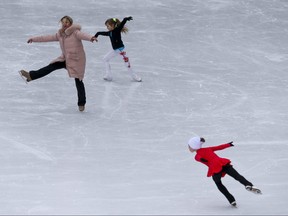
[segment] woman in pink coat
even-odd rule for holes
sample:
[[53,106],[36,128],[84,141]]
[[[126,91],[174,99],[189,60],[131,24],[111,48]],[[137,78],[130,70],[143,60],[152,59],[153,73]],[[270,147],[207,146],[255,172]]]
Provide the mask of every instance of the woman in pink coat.
[[26,43],[39,42],[48,42],[59,41],[60,46],[62,53],[59,57],[54,60],[48,65],[38,70],[33,70],[29,72],[22,70],[20,71],[20,75],[25,78],[27,82],[29,82],[45,76],[52,72],[52,71],[64,68],[67,69],[69,76],[75,79],[76,86],[78,95],[78,105],[79,111],[84,111],[86,102],[86,98],[85,87],[83,81],[85,70],[86,58],[82,42],[82,40],[91,41],[97,40],[92,36],[88,34],[81,32],[81,25],[73,24],[73,20],[70,16],[65,16],[61,19],[62,27],[56,34],[43,36],[34,37],[29,39]]
[[221,178],[227,174],[235,179],[245,186],[246,190],[256,193],[260,194],[261,192],[260,190],[254,187],[252,183],[247,180],[235,170],[231,164],[230,160],[226,158],[222,158],[215,154],[215,151],[222,150],[234,146],[232,142],[211,147],[202,148],[202,144],[205,144],[205,139],[201,137],[192,137],[188,142],[188,148],[192,153],[196,151],[195,160],[204,164],[208,167],[207,177],[212,177],[217,187],[220,191],[227,199],[232,206],[236,206],[236,201],[232,194],[230,194],[226,187],[222,183]]

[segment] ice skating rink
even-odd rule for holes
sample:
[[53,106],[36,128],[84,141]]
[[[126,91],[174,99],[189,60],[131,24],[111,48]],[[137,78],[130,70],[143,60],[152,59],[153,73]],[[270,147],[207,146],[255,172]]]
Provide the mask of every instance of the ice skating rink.
[[[123,0],[82,0],[59,1],[53,0],[0,0],[1,41],[0,154],[0,214],[5,215],[198,215],[287,215],[288,185],[288,99],[288,1],[278,0]],[[58,70],[41,79],[25,84],[18,74],[19,69],[32,70],[41,68],[60,55],[59,43],[25,43],[32,36],[56,33],[60,26],[59,21],[64,15],[69,15],[82,26],[82,31],[92,34],[106,30],[104,23],[107,18],[133,16],[134,20],[126,24],[130,32],[122,37],[133,68],[143,79],[142,83],[131,82],[121,59],[114,59],[111,63],[114,82],[105,82],[102,78],[105,67],[101,59],[111,48],[109,38],[99,36],[98,43],[83,42],[87,57],[85,82],[87,97],[86,111],[81,114],[78,110],[75,84],[65,70]],[[224,184],[236,199],[239,208],[232,208],[226,199],[217,189],[212,179],[206,177],[207,168],[194,160],[194,155],[187,150],[187,140],[196,135],[205,137],[207,146],[234,141],[235,147],[218,152],[219,156],[230,158],[238,171],[263,191],[262,196],[247,192],[242,185],[227,175],[223,180]]]

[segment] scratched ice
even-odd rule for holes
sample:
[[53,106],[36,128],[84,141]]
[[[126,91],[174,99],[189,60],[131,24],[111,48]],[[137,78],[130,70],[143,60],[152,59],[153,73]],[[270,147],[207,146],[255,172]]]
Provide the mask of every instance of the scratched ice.
[[[1,35],[0,136],[0,214],[7,215],[27,214],[42,215],[62,214],[135,215],[193,215],[206,214],[229,215],[237,214],[250,215],[269,215],[287,214],[288,182],[287,166],[288,160],[288,100],[288,60],[287,1],[219,0],[140,0],[79,1],[33,0],[0,0]],[[123,39],[134,70],[142,76],[143,83],[131,82],[121,59],[113,59],[111,64],[114,82],[106,82],[102,79],[104,68],[102,58],[111,48],[109,38],[99,37],[99,43],[84,42],[87,59],[85,82],[87,97],[86,111],[80,114],[77,107],[74,80],[69,78],[65,70],[56,71],[42,79],[26,84],[19,78],[18,69],[32,70],[44,66],[60,54],[59,43],[25,43],[30,36],[55,33],[59,27],[59,19],[66,14],[74,17],[74,22],[82,25],[82,30],[91,34],[106,29],[104,23],[107,18],[133,16],[134,20],[128,23],[129,33]],[[211,178],[206,177],[206,167],[194,161],[194,155],[187,151],[187,140],[196,134],[206,138],[208,145],[215,145],[234,140],[235,147],[219,152],[220,156],[230,158],[236,169],[263,191],[263,195],[258,196],[246,191],[243,186],[228,176],[222,180],[235,197],[239,208],[231,208],[223,195],[218,191]]]

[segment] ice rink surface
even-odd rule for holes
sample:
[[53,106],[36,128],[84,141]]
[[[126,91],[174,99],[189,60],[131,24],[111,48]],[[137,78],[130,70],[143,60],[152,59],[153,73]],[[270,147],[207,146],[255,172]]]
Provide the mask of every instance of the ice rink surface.
[[[45,0],[0,0],[1,48],[0,146],[0,214],[7,215],[201,215],[287,215],[288,185],[287,165],[288,161],[288,99],[288,0],[115,0],[101,1],[95,0],[71,1]],[[133,68],[143,79],[142,83],[131,82],[121,59],[113,59],[111,63],[114,82],[106,82],[102,79],[104,70],[103,57],[111,48],[109,38],[99,36],[98,43],[83,42],[87,57],[85,82],[87,97],[86,111],[82,113],[78,112],[76,90],[73,79],[69,78],[66,70],[58,70],[41,79],[25,84],[18,74],[19,69],[32,70],[42,68],[61,54],[58,42],[26,44],[28,37],[56,33],[60,26],[59,21],[64,15],[69,15],[82,26],[82,31],[92,34],[106,30],[104,23],[107,18],[133,16],[134,20],[126,24],[130,32],[122,37]],[[207,168],[194,160],[194,155],[187,150],[187,140],[196,135],[206,137],[206,147],[234,140],[235,147],[218,152],[219,156],[230,158],[235,168],[264,192],[261,196],[247,192],[242,185],[227,175],[222,181],[237,200],[238,208],[232,208],[224,197],[217,189],[212,179],[206,177]]]

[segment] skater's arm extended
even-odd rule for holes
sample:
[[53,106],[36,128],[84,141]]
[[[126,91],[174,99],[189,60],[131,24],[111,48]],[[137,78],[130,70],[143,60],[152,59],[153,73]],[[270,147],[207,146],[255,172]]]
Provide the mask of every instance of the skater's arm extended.
[[55,35],[46,35],[33,37],[28,39],[27,43],[38,42],[49,42],[58,41],[58,39],[57,34],[53,34]]
[[109,31],[99,31],[101,32],[97,32],[95,35],[96,39],[99,35],[105,36],[109,36],[110,31],[109,33]]
[[95,39],[97,42],[97,38],[95,38],[91,35],[81,31],[76,31],[75,33],[76,37],[80,40],[84,40],[93,42]]
[[222,144],[217,146],[213,146],[210,148],[214,151],[221,150],[234,146],[233,143],[233,141],[230,142],[225,144]]
[[128,20],[129,21],[133,20],[133,17],[129,16],[130,17],[125,17],[122,21],[118,27],[120,29],[122,29]]

